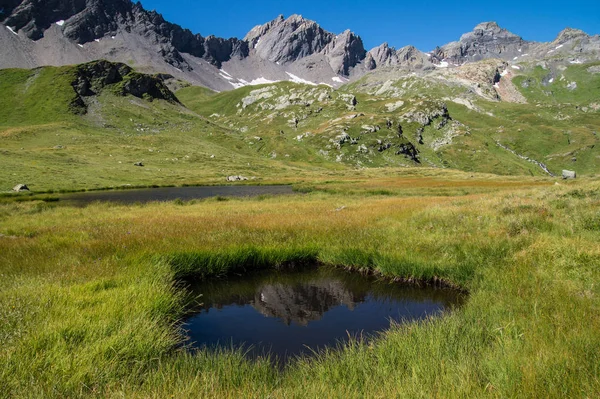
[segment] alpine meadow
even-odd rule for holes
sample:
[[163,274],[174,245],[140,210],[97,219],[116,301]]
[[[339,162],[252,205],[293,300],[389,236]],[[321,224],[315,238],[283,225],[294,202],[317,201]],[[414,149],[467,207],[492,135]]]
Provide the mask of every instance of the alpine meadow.
[[396,397],[485,398],[592,398],[600,395],[600,38],[568,27],[549,42],[528,41],[492,22],[483,22],[457,40],[425,52],[409,45],[398,49],[386,43],[367,51],[360,36],[349,30],[335,35],[302,15],[280,16],[237,39],[198,35],[129,0],[36,1],[3,0],[0,11],[0,398],[385,398]]

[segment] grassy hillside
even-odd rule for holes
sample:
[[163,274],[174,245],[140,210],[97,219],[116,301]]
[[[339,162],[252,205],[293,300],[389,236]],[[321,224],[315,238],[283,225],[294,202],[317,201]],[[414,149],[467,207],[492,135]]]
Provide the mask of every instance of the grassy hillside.
[[[275,160],[258,158],[248,149],[243,136],[229,128],[213,123],[180,105],[161,100],[151,101],[129,95],[125,96],[116,95],[118,84],[87,99],[87,113],[79,116],[71,106],[76,94],[71,84],[75,76],[75,67],[41,68],[33,71],[17,70],[0,70],[0,153],[0,169],[7,172],[0,175],[0,191],[8,190],[18,183],[27,184],[33,191],[88,189],[129,185],[220,183],[229,175],[242,175],[264,179],[301,173],[301,169],[293,165],[282,165]],[[134,167],[135,162],[142,162],[145,167]]]
[[[430,167],[496,174],[546,176],[541,167],[523,156],[544,164],[554,173],[559,175],[562,169],[574,169],[581,175],[595,175],[600,167],[598,140],[600,109],[594,96],[600,75],[590,72],[596,64],[570,66],[559,74],[538,66],[524,67],[513,79],[514,86],[521,91],[528,103],[520,104],[494,100],[497,95],[492,85],[498,62],[486,61],[477,68],[437,75],[413,76],[391,70],[368,75],[337,90],[324,85],[310,86],[287,82],[242,88],[217,94],[205,88],[185,87],[176,93],[183,105],[149,97],[128,95],[124,88],[145,76],[130,72],[122,82],[112,84],[90,96],[78,97],[76,90],[79,73],[99,68],[93,63],[88,66],[0,71],[0,168],[10,172],[0,175],[0,192],[21,182],[36,191],[86,189],[131,185],[219,183],[228,175],[244,175],[260,181],[293,181],[330,172],[350,171],[363,168]],[[134,167],[135,162],[142,162],[145,167]]]
[[0,70],[0,121],[0,130],[15,127],[23,127],[73,121],[75,117],[71,111],[71,103],[76,95],[71,85],[74,78],[74,70],[70,67],[60,68],[40,68],[32,70],[20,70],[14,69]]
[[[98,203],[74,208],[55,196],[0,194],[0,398],[107,397],[156,398],[457,397],[598,397],[600,393],[600,245],[600,191],[597,137],[599,110],[592,92],[597,77],[587,65],[573,65],[563,70],[567,86],[547,96],[548,71],[529,65],[499,81],[501,89],[515,89],[500,102],[493,84],[499,73],[496,60],[416,77],[391,70],[369,75],[339,89],[285,82],[216,93],[195,86],[178,90],[176,102],[156,78],[125,71],[126,79],[111,83],[96,79],[90,87],[80,73],[95,73],[99,65],[0,72],[0,192],[25,182],[34,192],[161,184],[223,183],[226,176],[241,174],[254,179],[250,183],[293,183],[298,195],[239,199],[218,198],[129,205]],[[283,371],[272,367],[268,360],[248,361],[242,351],[187,351],[180,325],[193,302],[186,281],[305,263],[322,264],[375,274],[406,283],[445,282],[469,293],[465,307],[443,317],[406,325],[394,325],[371,344],[357,340],[309,359],[299,359]],[[584,178],[560,183],[529,160],[545,163],[552,172],[573,168]],[[130,85],[150,79],[160,98]]]
[[[560,175],[562,169],[573,169],[582,174],[595,174],[600,166],[600,153],[597,146],[600,115],[597,96],[600,75],[588,71],[597,64],[571,65],[550,85],[556,92],[549,97],[541,92],[541,79],[552,72],[541,67],[524,68],[508,84],[521,91],[527,102],[519,104],[498,100],[493,84],[498,66],[496,61],[483,61],[478,69],[470,65],[457,73],[417,76],[404,74],[400,71],[383,71],[368,75],[337,90],[322,86],[316,87],[297,85],[288,82],[244,88],[210,96],[191,87],[178,91],[178,96],[189,108],[219,124],[237,130],[259,156],[279,155],[283,152],[287,158],[316,162],[330,162],[353,167],[424,166],[503,174],[528,175],[546,175],[542,167],[521,157],[526,157],[545,165],[555,174]],[[413,144],[419,154],[418,162],[398,152],[400,145]],[[424,115],[433,117],[424,123],[418,119]],[[350,137],[338,146],[345,133]],[[441,116],[445,105],[448,111],[448,116]],[[402,126],[402,137],[398,135],[398,126]],[[352,98],[356,98],[357,105],[350,104]],[[263,139],[257,144],[256,136]]]

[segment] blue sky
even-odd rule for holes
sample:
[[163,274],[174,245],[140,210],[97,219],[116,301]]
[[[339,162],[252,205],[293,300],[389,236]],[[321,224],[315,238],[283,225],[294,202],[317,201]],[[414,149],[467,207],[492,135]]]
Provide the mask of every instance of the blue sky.
[[212,34],[222,37],[242,37],[254,26],[272,20],[280,14],[287,16],[295,13],[316,21],[325,29],[335,33],[350,29],[362,37],[365,47],[369,49],[387,41],[390,45],[398,47],[411,44],[425,51],[454,40],[458,40],[461,34],[469,31],[480,22],[495,21],[505,28],[521,36],[526,40],[551,41],[565,27],[579,28],[590,34],[600,34],[600,0],[590,1],[494,1],[472,1],[414,0],[407,2],[376,0],[359,0],[284,1],[268,0],[253,1],[227,0],[200,1],[190,0],[141,0],[144,8],[162,13],[166,19],[205,36]]

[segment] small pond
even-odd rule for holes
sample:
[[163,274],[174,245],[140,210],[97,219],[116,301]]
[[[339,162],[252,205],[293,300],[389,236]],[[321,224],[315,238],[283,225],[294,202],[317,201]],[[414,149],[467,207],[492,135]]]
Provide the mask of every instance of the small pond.
[[206,186],[184,187],[173,187],[138,189],[115,190],[107,191],[97,191],[69,194],[61,197],[61,200],[83,205],[98,201],[123,203],[125,204],[140,203],[144,203],[156,201],[169,201],[180,199],[184,201],[221,196],[224,197],[248,197],[264,195],[270,195],[293,194],[292,186],[288,185],[268,185],[262,186],[240,185],[238,186]]
[[194,295],[200,295],[196,313],[188,318],[183,326],[188,336],[187,344],[194,348],[243,348],[248,351],[247,356],[253,359],[270,353],[280,366],[299,355],[310,355],[321,348],[345,341],[351,336],[360,336],[367,339],[389,328],[392,321],[402,323],[439,315],[463,303],[465,295],[454,290],[429,287],[422,288],[397,284],[375,278],[328,267],[321,267],[289,272],[268,271],[251,274],[247,276],[201,282],[192,287]]

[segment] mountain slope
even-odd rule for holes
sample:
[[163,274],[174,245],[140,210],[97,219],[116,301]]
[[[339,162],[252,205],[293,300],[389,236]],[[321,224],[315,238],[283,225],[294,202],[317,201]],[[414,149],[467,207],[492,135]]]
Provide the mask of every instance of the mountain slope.
[[[42,3],[32,0],[24,0],[17,6],[6,6],[1,18],[5,28],[0,30],[0,43],[1,49],[0,68],[30,68],[42,65],[57,65],[74,64],[100,59],[129,63],[142,71],[168,73],[185,80],[219,90],[231,89],[258,79],[269,80],[325,81],[333,85],[338,74],[345,75],[363,58],[365,53],[361,39],[349,31],[337,36],[322,29],[314,22],[295,15],[285,19],[281,17],[249,34],[246,40],[203,37],[164,20],[160,13],[145,11],[139,3],[134,4],[129,0],[83,0],[67,3],[56,0]],[[280,46],[265,52],[260,50],[271,46],[257,46],[263,35],[264,42]],[[226,64],[228,70],[238,71],[234,78],[219,71]],[[308,57],[313,58],[305,64],[293,65],[295,61],[301,61]]]
[[[554,94],[546,92],[542,82],[549,69],[523,65],[519,71],[506,61],[491,59],[452,68],[437,68],[420,74],[402,75],[392,68],[377,70],[336,90],[326,86],[313,86],[282,83],[244,88],[207,97],[192,86],[176,92],[183,103],[198,113],[221,125],[237,130],[257,156],[294,161],[307,160],[312,163],[333,162],[349,167],[419,167],[423,166],[500,174],[529,174],[543,176],[560,175],[562,169],[575,169],[581,174],[594,174],[600,166],[598,139],[600,106],[593,94],[600,91],[600,74],[594,73],[599,63],[568,66],[551,86]],[[586,88],[570,90],[574,83]]]
[[[244,87],[219,94],[198,86],[183,87],[174,94],[165,85],[166,76],[140,74],[123,65],[102,61],[76,66],[0,70],[0,141],[2,170],[12,171],[1,176],[0,185],[6,189],[23,182],[38,190],[56,188],[88,188],[134,184],[169,184],[197,182],[222,182],[227,175],[242,175],[264,180],[336,173],[357,168],[444,168],[509,175],[559,176],[562,169],[572,169],[585,176],[600,171],[599,120],[600,62],[569,65],[549,83],[550,67],[522,63],[519,71],[504,61],[490,59],[453,68],[437,68],[417,74],[399,74],[393,68],[374,71],[338,89],[323,85],[319,86],[287,82]],[[133,166],[140,161],[145,167]]]
[[[25,182],[33,191],[53,189],[86,189],[132,185],[174,184],[199,182],[223,182],[228,175],[266,178],[283,173],[291,175],[299,173],[303,169],[271,159],[256,157],[236,131],[214,123],[185,108],[163,83],[162,77],[139,74],[125,65],[100,61],[76,66],[38,68],[33,70],[7,69],[0,72],[0,169],[7,172],[0,174],[0,191],[10,190],[16,184]],[[144,167],[134,166],[141,161]]]
[[218,91],[231,90],[242,86],[281,81],[307,82],[339,87],[349,79],[356,79],[373,70],[395,68],[404,73],[426,71],[438,67],[452,67],[484,59],[497,58],[512,62],[562,59],[563,64],[570,62],[589,62],[600,59],[600,37],[588,35],[580,31],[567,29],[552,43],[529,42],[491,22],[482,23],[456,41],[437,48],[428,54],[408,45],[398,50],[385,43],[367,52],[360,37],[348,30],[337,35],[325,30],[315,22],[296,15],[286,18],[282,16],[252,29],[244,39],[225,39],[212,36],[204,37],[167,21],[160,15],[128,0],[75,0],[71,1],[1,0],[0,20],[5,27],[0,27],[0,68],[31,68],[44,65],[58,66],[76,64],[102,59],[126,63],[146,73],[166,73],[196,85],[201,85]]

